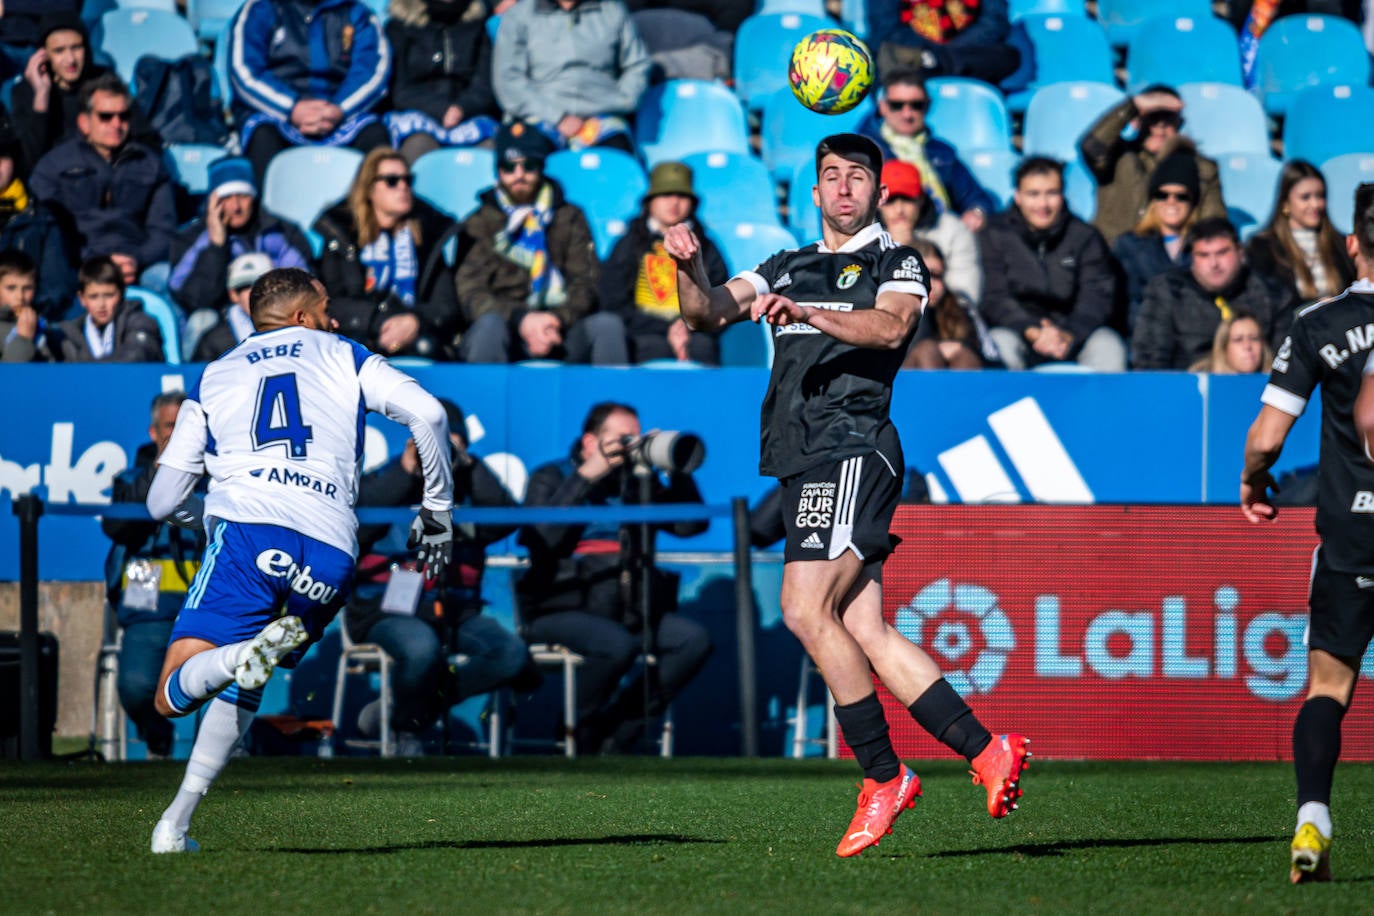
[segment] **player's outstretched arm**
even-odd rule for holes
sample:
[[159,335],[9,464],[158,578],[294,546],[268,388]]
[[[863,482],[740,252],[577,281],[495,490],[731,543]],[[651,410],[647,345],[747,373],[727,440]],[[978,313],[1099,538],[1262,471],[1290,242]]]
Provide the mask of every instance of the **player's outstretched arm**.
[[1252,523],[1275,520],[1277,512],[1270,495],[1270,489],[1276,489],[1270,470],[1279,458],[1287,436],[1297,418],[1267,404],[1262,407],[1247,436],[1240,490],[1240,502],[1243,515]]
[[685,323],[694,330],[717,330],[748,317],[750,307],[756,295],[752,285],[741,280],[733,279],[720,286],[712,287],[707,275],[700,242],[694,233],[683,224],[666,229],[664,241],[665,251],[677,261],[677,274],[680,311]]
[[188,398],[181,406],[171,438],[158,459],[158,466],[145,500],[145,506],[152,517],[158,520],[168,519],[178,526],[194,530],[203,530],[204,501],[193,491],[204,471],[204,459],[208,429],[203,409],[196,400]]

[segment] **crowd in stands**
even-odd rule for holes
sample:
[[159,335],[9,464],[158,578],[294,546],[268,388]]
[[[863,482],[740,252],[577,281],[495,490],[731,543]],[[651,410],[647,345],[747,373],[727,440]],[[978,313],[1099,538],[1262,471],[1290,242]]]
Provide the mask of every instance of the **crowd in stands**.
[[[600,0],[245,0],[219,32],[201,35],[203,56],[224,62],[212,115],[231,128],[201,177],[183,174],[173,138],[203,99],[128,85],[111,49],[119,42],[118,2],[9,0],[0,16],[0,74],[8,74],[0,123],[0,317],[5,361],[210,359],[248,334],[244,286],[268,267],[304,266],[322,277],[342,332],[389,356],[490,363],[543,359],[611,366],[664,360],[719,365],[719,337],[688,330],[676,314],[675,271],[660,242],[664,229],[686,220],[709,235],[708,265],[713,283],[748,265],[733,243],[741,216],[720,203],[719,178],[703,193],[703,151],[658,160],[642,144],[647,119],[666,117],[650,88],[669,79],[729,81],[731,60],[765,52],[731,46],[743,24],[790,15],[749,0],[681,0],[665,4]],[[1219,161],[1190,136],[1185,92],[1164,82],[1129,88],[1063,143],[1061,158],[1009,150],[1007,182],[975,167],[978,151],[943,136],[933,114],[951,80],[977,80],[1003,94],[1033,86],[1039,69],[1027,24],[1035,3],[869,0],[865,21],[842,23],[868,37],[881,76],[872,101],[841,125],[875,139],[886,156],[883,225],[939,268],[927,315],[905,363],[912,368],[1024,368],[1075,363],[1097,371],[1233,366],[1208,355],[1240,318],[1260,323],[1262,343],[1274,347],[1298,305],[1344,290],[1353,268],[1330,217],[1322,165],[1295,158],[1283,164],[1268,220],[1234,222]],[[358,155],[357,168],[307,218],[282,216],[268,178],[279,156],[299,147]],[[610,220],[583,187],[570,194],[556,163],[577,155],[633,164],[641,210]],[[428,198],[416,185],[422,171],[451,184],[440,158],[457,150],[492,168],[466,207]],[[798,213],[781,203],[749,221],[794,229],[798,245],[815,242],[814,224],[803,230],[804,188]],[[1323,13],[1360,19],[1360,4],[1285,2],[1279,15]],[[799,200],[785,185],[808,180],[805,168],[768,189],[777,201]],[[817,1],[815,14],[839,19],[849,8]],[[1231,2],[1227,13],[1242,27],[1250,5]]]

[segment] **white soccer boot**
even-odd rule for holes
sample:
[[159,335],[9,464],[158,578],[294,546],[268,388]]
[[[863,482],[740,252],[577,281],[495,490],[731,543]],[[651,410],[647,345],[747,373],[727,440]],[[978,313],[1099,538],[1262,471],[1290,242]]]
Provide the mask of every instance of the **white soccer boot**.
[[160,820],[157,824],[152,835],[151,844],[151,853],[160,854],[190,852],[199,852],[200,848],[197,842],[189,837],[186,833],[177,829],[170,821]]
[[250,690],[259,689],[267,683],[279,661],[297,647],[307,640],[309,634],[298,616],[286,616],[270,622],[246,647],[235,670],[235,679],[240,688]]

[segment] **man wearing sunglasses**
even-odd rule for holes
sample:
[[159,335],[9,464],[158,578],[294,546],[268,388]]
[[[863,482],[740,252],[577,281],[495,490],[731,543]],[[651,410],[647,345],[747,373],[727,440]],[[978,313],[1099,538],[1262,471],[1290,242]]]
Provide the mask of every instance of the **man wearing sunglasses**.
[[71,251],[79,252],[81,261],[94,256],[109,256],[120,268],[125,284],[166,288],[166,267],[171,237],[177,223],[173,187],[159,152],[129,139],[132,110],[131,92],[115,74],[107,73],[85,84],[81,94],[82,109],[76,120],[79,134],[58,144],[37,163],[30,183],[33,194],[56,213]]
[[939,209],[959,215],[969,229],[976,232],[982,229],[988,215],[996,211],[996,203],[960,159],[952,146],[932,134],[925,122],[930,100],[923,76],[915,69],[898,69],[885,75],[876,113],[870,113],[860,124],[856,132],[876,141],[886,160],[895,159],[912,164],[919,171],[922,187]]
[[[1198,219],[1226,216],[1216,162],[1197,153],[1180,132],[1184,123],[1182,99],[1173,88],[1155,83],[1105,112],[1079,142],[1079,151],[1097,182],[1097,207],[1094,223],[1111,245],[1119,236],[1132,230],[1145,214],[1149,204],[1149,179],[1158,164],[1168,155],[1185,148],[1195,156],[1200,186]],[[1128,126],[1135,130],[1133,139],[1125,139],[1122,135]]]

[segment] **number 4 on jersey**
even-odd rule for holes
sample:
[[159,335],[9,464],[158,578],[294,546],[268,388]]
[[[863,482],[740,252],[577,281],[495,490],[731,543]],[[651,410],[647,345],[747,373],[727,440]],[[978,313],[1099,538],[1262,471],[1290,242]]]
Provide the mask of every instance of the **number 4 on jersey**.
[[265,377],[262,381],[254,421],[254,450],[263,450],[277,443],[285,443],[289,456],[293,459],[304,459],[307,455],[307,445],[312,439],[312,428],[304,424],[301,414],[300,400],[295,373]]

